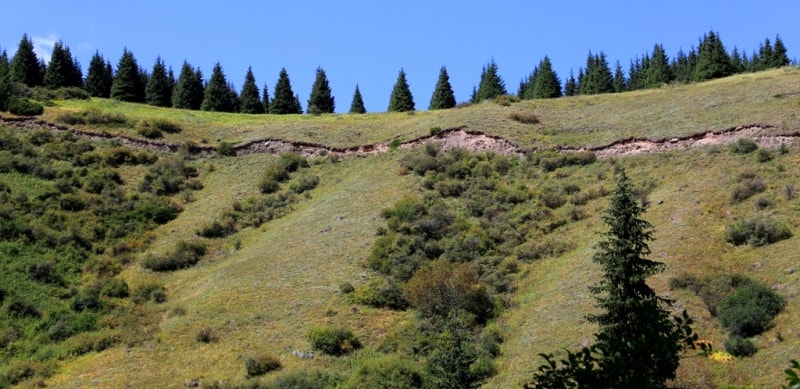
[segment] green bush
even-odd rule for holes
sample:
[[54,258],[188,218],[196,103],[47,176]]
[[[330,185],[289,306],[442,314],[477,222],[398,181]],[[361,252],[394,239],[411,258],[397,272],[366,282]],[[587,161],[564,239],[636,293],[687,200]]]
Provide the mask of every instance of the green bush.
[[756,282],[749,282],[736,288],[734,292],[720,301],[718,308],[718,315],[723,326],[729,330],[731,334],[746,337],[758,335],[769,328],[772,320],[786,305],[785,299],[764,285]]
[[301,175],[294,180],[289,186],[290,190],[298,194],[300,194],[313,189],[319,184],[320,179],[318,176],[308,175]]
[[277,164],[286,171],[290,173],[298,170],[301,168],[305,168],[309,167],[308,160],[304,157],[294,152],[288,152],[281,154]]
[[362,347],[359,339],[355,336],[351,330],[340,327],[324,326],[318,326],[310,329],[307,334],[307,338],[313,348],[327,354],[337,356],[349,353],[351,351]]
[[768,162],[772,160],[774,157],[770,151],[765,149],[759,149],[756,154],[756,158],[757,162],[762,163]]
[[736,141],[732,143],[729,147],[730,152],[736,154],[748,154],[758,149],[757,143],[750,139],[746,138],[741,138]]
[[197,235],[202,237],[209,238],[221,238],[229,235],[235,232],[236,230],[235,224],[232,219],[225,223],[218,222],[220,221],[215,221],[210,224],[201,227],[196,231]]
[[313,389],[336,388],[340,388],[346,377],[334,372],[318,369],[307,370],[303,369],[298,370],[296,369],[287,373],[277,376],[267,383],[266,387],[270,389]]
[[536,115],[529,113],[521,113],[515,112],[510,114],[509,115],[509,119],[516,121],[523,124],[537,124],[541,121],[539,119]]
[[263,354],[257,354],[246,358],[245,365],[247,377],[257,377],[273,371],[280,370],[282,366],[281,367],[280,359],[274,355],[261,353]]
[[178,270],[194,266],[206,252],[207,248],[206,245],[200,242],[194,242],[180,241],[172,252],[162,256],[149,255],[145,257],[142,263],[143,267],[158,272]]
[[56,121],[70,125],[82,124],[123,125],[127,124],[127,119],[122,113],[106,113],[97,108],[90,108],[77,112],[69,112],[61,114],[56,117]]
[[225,142],[221,142],[218,147],[217,150],[217,154],[221,156],[236,156],[236,150],[232,144]]
[[105,296],[119,298],[124,298],[129,296],[129,288],[127,284],[123,279],[114,278],[105,282],[100,292],[100,296]]
[[44,112],[44,108],[41,104],[25,99],[26,98],[11,97],[8,101],[7,107],[9,112],[16,115],[25,116],[35,116],[40,115]]
[[787,239],[792,236],[791,232],[787,226],[769,217],[758,216],[750,219],[734,223],[730,225],[726,228],[725,237],[726,241],[736,246],[746,244],[757,247]]
[[731,198],[732,202],[738,202],[746,199],[758,193],[765,192],[766,186],[762,179],[756,177],[745,179],[734,187],[732,191]]
[[397,389],[406,388],[411,389],[423,387],[423,372],[418,363],[411,360],[394,355],[388,355],[373,359],[368,359],[359,364],[346,382],[343,388],[350,389],[379,389],[383,388],[390,389]]
[[726,340],[724,344],[725,350],[732,355],[738,357],[748,357],[753,355],[758,351],[757,347],[752,340],[748,339],[742,337],[737,335],[733,335]]
[[132,300],[134,303],[141,304],[150,301],[161,303],[166,301],[166,291],[163,285],[159,283],[153,282],[139,286],[132,292]]
[[513,103],[516,103],[520,101],[519,97],[512,95],[498,95],[494,100],[495,103],[502,106],[509,106]]
[[143,120],[138,123],[137,127],[142,128],[147,128],[156,130],[172,134],[176,133],[180,133],[182,130],[181,126],[178,124],[165,119],[152,118],[148,118]]
[[360,286],[347,294],[347,300],[352,303],[365,305],[378,308],[387,308],[401,310],[407,308],[408,304],[403,297],[402,289],[394,282],[379,277],[371,280],[365,284]]
[[136,130],[139,135],[149,139],[158,139],[163,138],[163,134],[159,129],[150,127],[141,127]]

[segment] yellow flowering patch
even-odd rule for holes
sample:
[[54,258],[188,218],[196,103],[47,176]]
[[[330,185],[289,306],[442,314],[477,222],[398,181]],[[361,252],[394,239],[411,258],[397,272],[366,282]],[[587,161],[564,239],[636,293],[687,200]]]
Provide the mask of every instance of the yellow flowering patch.
[[729,362],[733,360],[734,358],[732,355],[726,352],[722,351],[715,351],[708,357],[711,359],[715,361],[722,362]]

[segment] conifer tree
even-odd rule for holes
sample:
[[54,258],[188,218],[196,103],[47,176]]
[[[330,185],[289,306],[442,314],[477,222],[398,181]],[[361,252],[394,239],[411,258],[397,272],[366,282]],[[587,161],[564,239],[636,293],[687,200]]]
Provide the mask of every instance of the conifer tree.
[[192,109],[198,110],[201,108],[202,102],[204,98],[204,93],[206,85],[203,74],[199,67],[195,71],[193,81],[194,86],[192,89],[193,93],[192,98]]
[[714,79],[728,76],[734,73],[731,67],[730,59],[719,36],[714,31],[710,31],[703,38],[698,49],[698,56],[694,74],[695,81],[700,81]]
[[56,89],[64,87],[81,87],[83,83],[80,67],[76,63],[72,56],[68,47],[64,45],[62,41],[58,40],[54,45],[50,61],[46,69],[44,77],[44,87],[51,89]]
[[572,70],[570,70],[570,75],[566,82],[565,83],[565,90],[564,92],[565,96],[574,96],[578,94],[577,83],[577,82],[573,74]]
[[354,114],[362,114],[366,113],[366,111],[361,93],[357,84],[354,92],[350,108],[349,113]]
[[554,98],[562,96],[561,82],[553,68],[550,59],[546,55],[537,67],[533,81],[532,90],[531,89],[532,98]]
[[745,64],[743,59],[737,47],[735,47],[731,53],[730,57],[731,63],[731,67],[734,73],[741,73],[745,71]]
[[0,53],[0,111],[7,111],[7,104],[10,94],[10,66],[7,53],[4,49]]
[[[533,90],[539,70],[538,65],[528,76],[528,77],[521,80],[517,95],[521,99],[533,99],[534,97]],[[477,94],[477,91],[474,93]]]
[[614,91],[613,82],[613,76],[610,70],[604,53],[594,55],[590,52],[587,58],[587,64],[583,78],[579,76],[578,90],[580,94],[592,94],[609,93]]
[[107,61],[96,51],[90,62],[84,87],[91,96],[96,97],[107,98],[110,96],[111,86],[113,82],[113,77],[111,64]]
[[172,93],[173,91],[170,79],[163,61],[159,56],[157,58],[147,82],[145,90],[145,100],[147,104],[162,107],[168,107],[172,106]]
[[34,51],[33,41],[25,33],[20,42],[16,53],[11,61],[10,68],[10,81],[24,84],[31,87],[42,85],[44,75],[42,71],[41,64]]
[[415,111],[415,105],[411,91],[406,78],[406,74],[402,68],[401,68],[391,94],[389,103],[388,112],[396,112]]
[[544,357],[547,361],[534,376],[534,383],[526,386],[536,388],[573,387],[608,388],[665,388],[667,380],[675,378],[681,351],[693,347],[697,336],[692,333],[691,320],[684,310],[682,317],[672,316],[668,311],[674,301],[659,296],[646,283],[647,278],[664,270],[664,264],[645,258],[651,253],[647,242],[652,240],[652,225],[640,217],[645,210],[638,202],[635,191],[623,169],[617,187],[613,193],[610,206],[603,217],[604,223],[609,227],[593,258],[603,269],[601,282],[589,289],[595,294],[600,313],[586,316],[588,320],[599,325],[594,346],[577,353],[570,352],[566,361],[575,361],[558,367],[551,355]]
[[652,55],[649,59],[648,65],[645,71],[645,75],[644,88],[660,87],[663,84],[669,83],[673,78],[666,53],[662,45],[656,44],[654,47]]
[[193,100],[195,84],[195,74],[194,70],[188,62],[184,61],[172,94],[172,105],[174,108],[185,109],[198,109],[193,107]]
[[498,72],[498,67],[493,58],[487,65],[482,68],[481,79],[477,90],[472,99],[473,104],[489,99],[493,99],[498,96],[507,94],[504,81],[503,81]]
[[300,114],[304,113],[303,112],[301,101],[299,95],[300,94],[296,94],[294,99],[295,103],[295,107],[296,113]]
[[790,61],[787,54],[787,49],[784,44],[780,36],[776,36],[772,54],[771,67],[777,68],[789,65]]
[[240,113],[257,114],[264,113],[264,105],[261,99],[260,95],[251,67],[248,67],[248,70],[246,74],[244,83],[240,95]]
[[262,100],[263,112],[265,113],[269,113],[270,101],[269,93],[268,88],[266,84],[265,83],[263,87]]
[[621,65],[619,61],[616,62],[613,83],[615,93],[619,93],[623,92],[627,90],[627,83]]
[[441,66],[439,75],[429,106],[429,110],[447,109],[452,108],[456,105],[456,101],[452,87],[449,81],[449,76],[445,66]]
[[295,114],[302,113],[298,106],[299,106],[299,99],[297,99],[292,89],[290,80],[287,72],[285,68],[282,68],[279,74],[279,78],[274,89],[274,95],[270,104],[269,114]]
[[315,80],[308,100],[307,111],[310,114],[325,113],[333,113],[335,109],[335,100],[332,94],[325,71],[320,66],[316,70]]
[[762,71],[768,69],[772,67],[772,62],[774,54],[772,45],[768,37],[764,43],[760,45],[759,50],[759,60],[757,64],[757,70]]
[[111,98],[128,102],[144,102],[144,84],[142,84],[142,75],[140,74],[139,67],[133,54],[125,48],[118,64],[116,72],[113,79],[110,95]]
[[205,111],[228,112],[235,112],[238,102],[236,93],[227,81],[219,61],[213,67],[211,76],[208,83],[205,88],[204,93],[204,98],[201,105],[201,110]]

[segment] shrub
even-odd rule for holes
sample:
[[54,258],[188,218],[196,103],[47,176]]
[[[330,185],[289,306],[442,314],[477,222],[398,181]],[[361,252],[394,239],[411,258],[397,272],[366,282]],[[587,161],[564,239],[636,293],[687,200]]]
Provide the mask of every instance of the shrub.
[[114,278],[105,282],[101,289],[100,294],[101,296],[105,296],[119,298],[124,298],[129,296],[129,289],[128,285],[123,279]]
[[281,154],[281,155],[277,164],[289,173],[294,172],[301,168],[305,168],[309,167],[308,160],[304,157],[294,152],[288,152]]
[[773,205],[772,201],[767,198],[763,197],[759,197],[754,201],[754,205],[757,211],[758,210],[763,210],[769,208],[771,208]]
[[233,145],[229,143],[225,142],[221,142],[218,147],[217,150],[217,154],[221,156],[236,156],[236,151]]
[[[346,295],[351,293],[355,291],[355,289],[353,285],[349,282],[345,282],[339,285],[339,290],[342,295]],[[0,302],[2,302],[2,300],[0,297]]]
[[756,282],[750,282],[736,288],[733,293],[724,298],[719,304],[718,313],[722,325],[729,330],[731,334],[746,337],[758,335],[770,327],[772,318],[782,310],[786,304],[785,299],[764,285]]
[[159,283],[152,282],[140,286],[133,291],[132,296],[133,303],[141,304],[150,301],[161,303],[166,301],[166,292],[164,286]]
[[193,242],[181,241],[171,253],[161,256],[150,255],[144,258],[142,265],[146,268],[157,272],[178,270],[194,266],[206,252],[207,248],[206,245],[200,242]]
[[197,331],[195,335],[195,339],[200,342],[205,343],[210,343],[218,340],[214,329],[210,326],[207,325]]
[[433,136],[440,134],[443,131],[441,127],[435,126],[437,127],[432,127],[429,129],[429,133],[432,137]]
[[202,237],[209,238],[221,238],[230,235],[236,231],[235,224],[233,220],[229,220],[224,224],[218,221],[215,221],[210,224],[201,227],[196,231],[197,235]]
[[757,217],[738,222],[728,226],[726,230],[725,237],[726,241],[736,246],[745,244],[749,244],[754,247],[757,247],[787,239],[792,236],[791,232],[787,226],[767,217]]
[[265,176],[259,183],[259,188],[262,193],[267,194],[271,194],[276,192],[280,190],[280,183],[274,178]]
[[753,341],[742,337],[737,335],[733,335],[726,340],[724,344],[725,350],[732,355],[738,357],[748,357],[753,355],[757,352],[757,348]]
[[761,163],[769,162],[770,161],[774,158],[772,154],[769,150],[763,149],[759,149],[756,154],[756,160]]
[[351,330],[340,327],[324,326],[318,326],[310,329],[307,334],[307,338],[313,348],[330,355],[338,356],[349,353],[350,351],[361,348],[361,343]]
[[97,108],[91,108],[77,112],[67,112],[56,117],[56,121],[64,123],[69,125],[84,124],[121,125],[125,125],[127,121],[126,117],[120,113],[105,113]]
[[139,135],[149,139],[156,139],[163,138],[163,134],[159,129],[150,127],[141,127],[136,130]]
[[741,138],[736,141],[732,143],[729,147],[730,152],[736,154],[748,154],[758,149],[757,143],[750,139],[746,138]]
[[151,118],[149,119],[145,119],[138,123],[138,128],[148,128],[172,134],[176,133],[180,133],[182,130],[181,126],[178,124],[165,119],[155,119]]
[[374,278],[367,283],[360,286],[347,294],[347,300],[352,303],[365,305],[378,308],[387,308],[399,310],[407,308],[408,304],[403,297],[403,293],[401,289],[395,282],[382,278]]
[[281,369],[281,364],[279,358],[270,354],[265,354],[258,354],[246,358],[245,365],[247,377],[255,377],[263,375],[267,373]]
[[756,177],[745,179],[740,183],[733,187],[731,198],[732,202],[738,202],[746,199],[758,193],[763,192],[766,188],[766,186],[762,179]]
[[343,388],[352,389],[357,389],[406,388],[410,389],[423,387],[423,372],[419,365],[413,361],[408,359],[393,355],[388,355],[379,358],[364,360],[354,371],[345,384]]
[[794,195],[794,184],[790,183],[784,186],[782,190],[782,193],[784,197],[787,201],[791,201],[793,199]]
[[318,369],[307,370],[303,369],[299,370],[295,369],[285,374],[280,375],[276,377],[269,382],[267,387],[271,389],[309,389],[332,388],[340,388],[346,377],[334,372]]
[[318,184],[320,180],[319,176],[307,175],[302,175],[296,179],[289,185],[289,189],[298,194],[314,189]]
[[529,113],[523,113],[515,112],[508,115],[509,119],[525,124],[537,124],[541,121],[539,119],[536,115]]
[[7,107],[9,112],[16,115],[25,116],[33,116],[40,115],[44,112],[44,107],[40,104],[29,100],[24,98],[12,97],[8,100]]
[[504,106],[509,106],[513,103],[517,103],[521,100],[516,96],[510,95],[500,95],[496,97],[495,96],[494,102],[499,105]]

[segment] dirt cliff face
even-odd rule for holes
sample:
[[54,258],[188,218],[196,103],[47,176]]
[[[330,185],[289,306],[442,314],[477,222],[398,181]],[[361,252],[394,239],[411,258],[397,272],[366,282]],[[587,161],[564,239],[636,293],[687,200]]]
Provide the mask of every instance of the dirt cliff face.
[[[750,138],[762,147],[773,148],[782,145],[792,145],[800,142],[800,132],[782,134],[766,133],[765,129],[774,129],[774,126],[763,124],[751,124],[719,131],[710,131],[686,136],[653,140],[644,138],[631,138],[618,140],[608,145],[590,148],[582,147],[563,147],[559,151],[565,153],[588,150],[595,152],[598,158],[605,159],[638,154],[651,154],[669,151],[730,144],[741,138]],[[438,144],[443,150],[462,149],[472,152],[491,152],[522,156],[527,152],[537,151],[522,149],[510,141],[500,137],[488,135],[480,131],[451,128],[433,135],[421,137],[400,143],[397,147],[403,149],[419,147],[429,143]],[[318,157],[334,154],[345,156],[359,155],[368,156],[388,151],[391,147],[389,142],[345,148],[336,148],[308,142],[289,141],[280,139],[262,139],[235,146],[234,150],[237,156],[259,153],[281,154],[287,152],[294,152],[307,157]],[[182,144],[134,137],[123,135],[113,135],[103,132],[84,131],[34,118],[14,118],[0,117],[0,123],[10,127],[25,128],[37,128],[44,127],[56,132],[70,131],[77,136],[95,140],[116,140],[127,146],[163,152],[177,152],[182,148]],[[214,146],[190,146],[189,152],[202,155],[209,155],[217,152]]]

